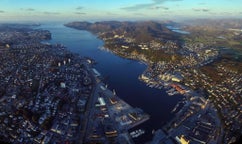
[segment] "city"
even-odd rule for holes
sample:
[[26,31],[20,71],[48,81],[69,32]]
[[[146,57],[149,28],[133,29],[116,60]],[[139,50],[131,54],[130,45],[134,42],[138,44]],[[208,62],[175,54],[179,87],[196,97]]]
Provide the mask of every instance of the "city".
[[195,0],[128,0],[116,1],[108,0],[104,1],[96,0],[81,1],[71,0],[43,0],[39,1],[25,0],[0,0],[0,127],[0,143],[15,144],[29,143],[38,144],[56,143],[71,144],[242,144],[242,21],[241,0]]
[[[208,42],[204,43],[200,42],[191,42],[180,45],[179,37],[175,36],[169,40],[169,38],[164,39],[160,39],[163,33],[156,32],[156,34],[161,36],[149,40],[149,30],[144,37],[147,38],[142,40],[134,34],[140,32],[136,30],[127,32],[126,27],[122,27],[126,23],[112,22],[103,22],[107,25],[120,25],[119,27],[103,31],[98,27],[102,27],[102,23],[97,24],[95,23],[89,25],[97,25],[93,30],[91,26],[86,26],[81,22],[75,22],[65,25],[78,29],[90,30],[95,33],[106,42],[103,49],[108,49],[114,53],[122,57],[141,61],[147,64],[148,68],[140,75],[139,79],[144,82],[151,88],[164,89],[171,96],[178,94],[184,95],[185,99],[179,111],[177,111],[175,118],[164,127],[165,130],[168,134],[164,136],[173,139],[181,137],[189,137],[190,142],[207,143],[222,143],[222,141],[229,143],[235,139],[239,134],[241,130],[241,93],[241,88],[242,75],[239,69],[234,69],[227,66],[228,60],[222,63],[219,63],[223,57],[221,48]],[[156,29],[151,26],[160,24],[153,22],[132,22],[130,26],[143,24],[144,28],[147,24],[150,29]],[[204,134],[194,135],[194,130]],[[197,123],[197,125],[191,125],[190,123]],[[231,65],[236,65],[236,63],[231,62]],[[165,138],[163,142],[168,141]],[[136,26],[137,29],[140,27]]]
[[[141,109],[133,108],[116,96],[116,94],[106,88],[104,83],[99,79],[100,75],[92,66],[93,61],[90,59],[82,58],[67,51],[63,45],[59,44],[54,45],[39,43],[43,40],[50,38],[50,34],[48,31],[28,30],[21,32],[17,29],[13,28],[11,33],[1,32],[2,37],[1,55],[5,56],[0,58],[2,62],[1,69],[1,125],[2,132],[1,136],[5,138],[4,142],[19,143],[26,143],[30,142],[37,143],[51,143],[55,142],[80,143],[83,141],[87,142],[100,141],[106,142],[111,141],[122,143],[129,140],[128,130],[136,125],[149,119],[148,115],[144,113]],[[97,127],[92,128],[93,124]],[[88,120],[93,118],[93,121]]]

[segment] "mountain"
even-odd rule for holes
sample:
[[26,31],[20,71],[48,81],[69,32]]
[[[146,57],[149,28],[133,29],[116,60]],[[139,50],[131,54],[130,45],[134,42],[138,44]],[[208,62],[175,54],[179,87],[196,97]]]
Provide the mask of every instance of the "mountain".
[[93,23],[85,22],[73,22],[66,24],[65,25],[65,26],[70,27],[81,30],[86,30],[96,34],[97,33],[101,33],[105,32],[106,33],[110,32],[113,34],[125,34],[126,36],[134,38],[137,42],[145,42],[153,40],[158,38],[162,39],[171,40],[176,40],[178,39],[178,35],[166,28],[166,24],[152,21],[133,22],[129,22],[109,21],[105,21],[101,22],[97,22]]

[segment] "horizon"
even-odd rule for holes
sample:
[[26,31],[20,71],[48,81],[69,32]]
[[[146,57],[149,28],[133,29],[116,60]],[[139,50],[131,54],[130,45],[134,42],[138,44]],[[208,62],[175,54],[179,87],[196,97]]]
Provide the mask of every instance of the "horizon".
[[53,0],[50,1],[46,0],[37,1],[25,0],[0,0],[0,14],[1,18],[0,22],[27,22],[60,21],[64,22],[77,21],[113,21],[111,20],[120,21],[145,21],[149,20],[162,21],[170,20],[175,21],[180,21],[194,19],[242,19],[242,0],[199,0],[195,1],[189,0],[137,0],[130,1],[128,0],[118,1],[113,1],[109,0],[104,3],[99,0],[85,0],[81,1],[75,0],[61,0],[63,1]]

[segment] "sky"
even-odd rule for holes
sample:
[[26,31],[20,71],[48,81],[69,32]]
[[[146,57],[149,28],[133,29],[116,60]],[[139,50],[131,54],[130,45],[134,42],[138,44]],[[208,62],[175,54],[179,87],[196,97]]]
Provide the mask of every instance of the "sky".
[[242,18],[242,0],[0,0],[0,21],[72,21],[76,20],[81,21],[89,21],[112,20],[174,20],[200,18]]

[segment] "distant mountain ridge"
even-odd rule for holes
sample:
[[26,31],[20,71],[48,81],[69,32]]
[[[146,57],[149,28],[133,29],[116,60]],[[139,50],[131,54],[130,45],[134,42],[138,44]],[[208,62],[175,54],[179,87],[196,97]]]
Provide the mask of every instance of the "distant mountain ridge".
[[96,34],[96,33],[109,32],[115,33],[119,34],[124,33],[128,36],[132,37],[138,41],[142,42],[146,42],[157,38],[177,40],[178,39],[177,34],[171,31],[165,26],[168,24],[151,21],[134,22],[130,22],[124,21],[126,22],[112,21],[104,21],[102,22],[97,22],[93,23],[87,22],[73,22],[66,24],[65,25],[65,26],[70,27],[81,30],[86,30]]

